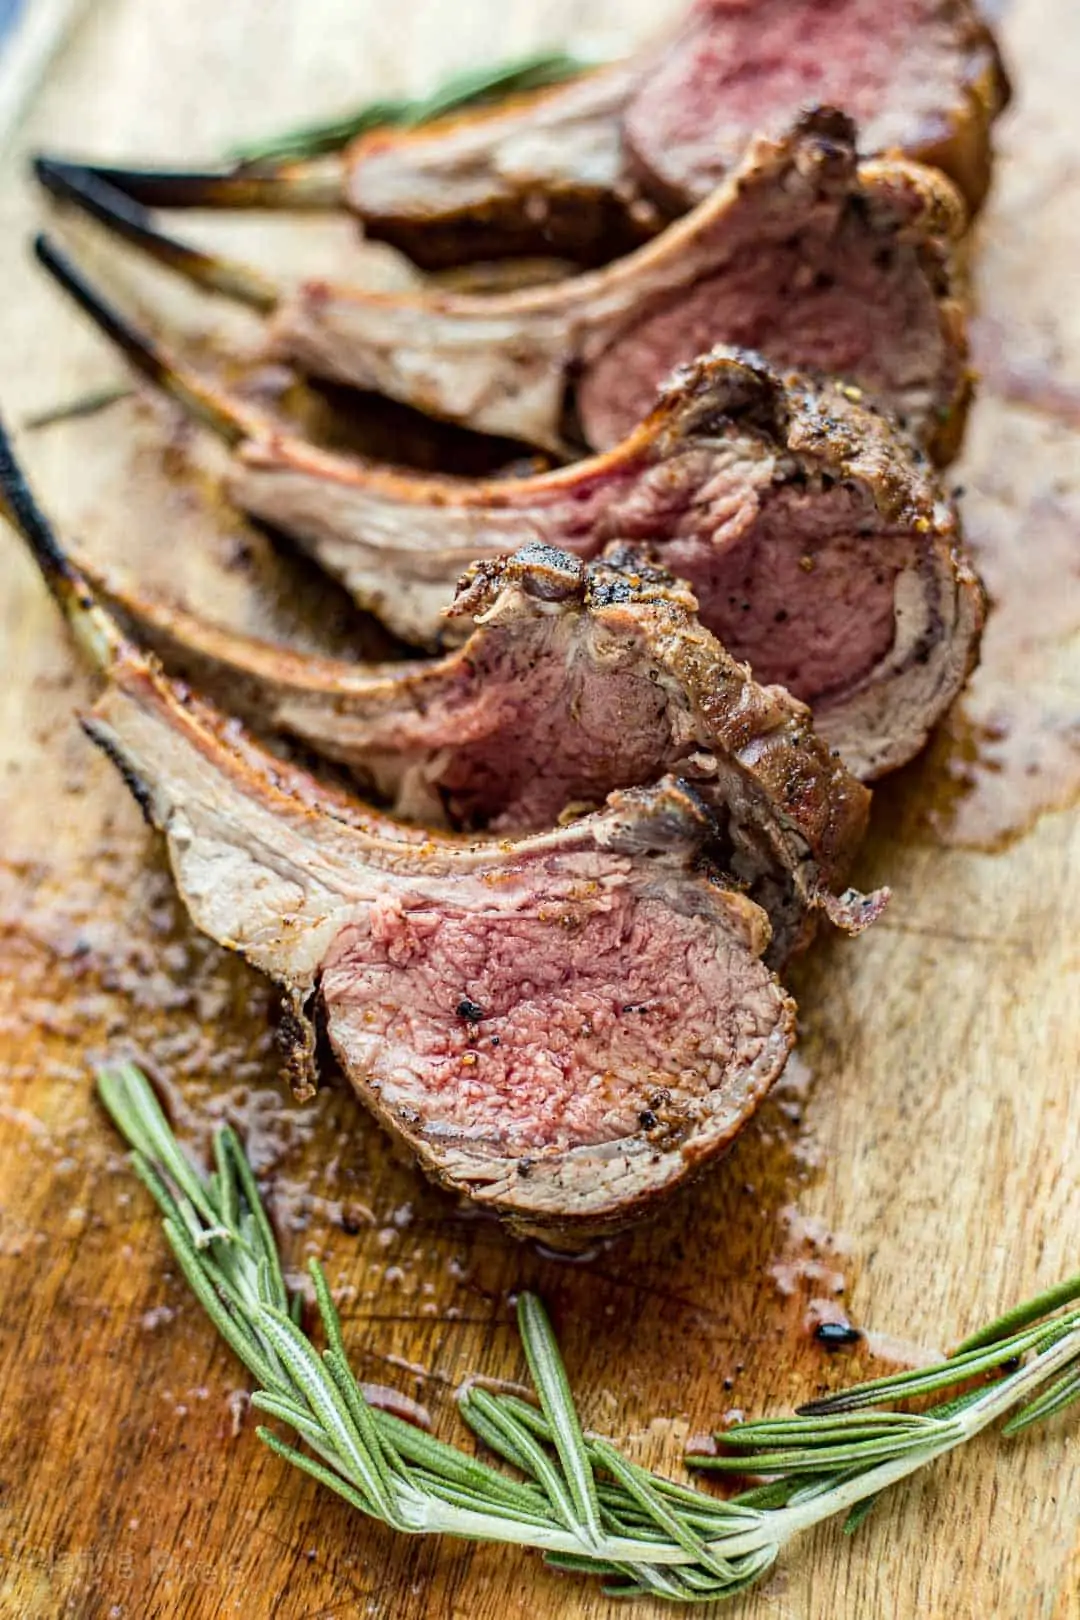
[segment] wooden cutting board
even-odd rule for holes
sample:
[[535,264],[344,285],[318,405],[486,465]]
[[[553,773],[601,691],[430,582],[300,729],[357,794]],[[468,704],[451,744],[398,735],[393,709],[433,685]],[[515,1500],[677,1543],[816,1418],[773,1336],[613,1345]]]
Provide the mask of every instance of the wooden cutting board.
[[[426,1407],[438,1434],[459,1436],[451,1396],[465,1374],[523,1375],[510,1299],[524,1285],[541,1291],[553,1312],[585,1419],[648,1464],[677,1471],[684,1441],[737,1414],[776,1410],[871,1369],[925,1357],[1007,1305],[1075,1270],[1079,1255],[1080,835],[1072,809],[1080,784],[1080,322],[1077,303],[1080,36],[1070,0],[1015,0],[1001,21],[1019,96],[1001,131],[999,181],[977,241],[983,388],[959,482],[973,545],[995,599],[982,669],[965,704],[927,758],[882,789],[860,878],[895,886],[893,910],[860,942],[825,941],[797,975],[802,1040],[787,1078],[723,1167],[649,1226],[571,1263],[518,1244],[419,1181],[339,1084],[301,1110],[278,1087],[264,983],[193,933],[175,906],[160,851],[111,768],[72,720],[91,690],[33,570],[6,531],[0,538],[3,669],[0,709],[0,1616],[19,1617],[459,1617],[623,1615],[590,1584],[554,1574],[528,1553],[393,1537],[289,1470],[256,1442],[242,1374],[170,1267],[158,1225],[91,1096],[90,1064],[107,1053],[135,1052],[163,1082],[179,1127],[198,1145],[210,1123],[233,1118],[246,1134],[294,1271],[317,1253],[329,1268],[360,1375]],[[24,181],[24,151],[42,145],[143,159],[212,156],[233,140],[380,93],[424,88],[448,70],[591,29],[597,46],[620,47],[658,19],[648,1],[375,5],[368,0],[101,0],[70,41],[37,97],[0,178],[0,404],[12,425],[123,377],[122,367],[31,266],[26,240],[46,211]],[[1080,1446],[1075,1416],[1012,1444],[987,1439],[892,1494],[851,1541],[825,1526],[731,1613],[787,1620],[1080,1616]],[[302,644],[358,645],[356,616],[214,498],[212,451],[168,412],[140,397],[75,422],[20,433],[21,450],[53,514],[92,556],[124,561],[206,609]],[[342,264],[391,282],[405,273],[340,222],[296,227],[254,219],[189,225],[266,263]],[[221,306],[189,299],[82,232],[79,238],[132,308],[146,302],[211,359],[225,329]],[[830,1358],[812,1335],[816,1320],[843,1315],[866,1332],[859,1349]]]

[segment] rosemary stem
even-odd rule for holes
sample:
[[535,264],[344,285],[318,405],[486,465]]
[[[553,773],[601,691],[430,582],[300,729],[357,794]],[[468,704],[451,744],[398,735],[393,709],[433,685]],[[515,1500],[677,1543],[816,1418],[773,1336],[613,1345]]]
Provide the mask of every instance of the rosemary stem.
[[[1011,1409],[1021,1404],[1030,1391],[1046,1382],[1053,1373],[1075,1359],[1080,1351],[1080,1326],[1035,1358],[1025,1369],[991,1387],[986,1394],[953,1419],[954,1433],[923,1450],[897,1457],[822,1493],[820,1497],[791,1507],[770,1510],[768,1516],[769,1533],[782,1545],[795,1535],[854,1506],[971,1439]],[[743,1535],[710,1544],[728,1557],[762,1545],[754,1530]]]

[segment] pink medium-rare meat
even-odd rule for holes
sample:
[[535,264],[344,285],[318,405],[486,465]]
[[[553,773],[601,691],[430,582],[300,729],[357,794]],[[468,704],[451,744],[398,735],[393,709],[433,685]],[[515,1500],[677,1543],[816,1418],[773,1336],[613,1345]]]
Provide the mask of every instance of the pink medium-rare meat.
[[282,286],[260,272],[163,236],[140,206],[94,178],[59,165],[38,166],[45,185],[148,254],[200,284],[241,299],[269,315],[269,350],[306,372],[401,400],[427,414],[566,454],[572,442],[609,449],[648,408],[656,388],[671,369],[718,343],[755,347],[780,367],[798,366],[840,375],[891,412],[942,461],[959,445],[970,390],[965,319],[954,259],[964,215],[958,194],[938,172],[895,160],[856,163],[853,125],[839,113],[818,110],[776,141],[760,138],[710,198],[647,245],[599,271],[504,293],[381,293],[319,279]]
[[21,530],[79,638],[102,670],[106,688],[83,724],[121,770],[148,818],[164,835],[178,890],[197,927],[278,981],[290,999],[294,1073],[310,1085],[315,1044],[311,1017],[318,1003],[333,1050],[373,1113],[438,1181],[504,1215],[520,1231],[583,1236],[630,1221],[726,1147],[782,1068],[793,1037],[793,1005],[761,959],[770,935],[766,914],[704,865],[716,826],[693,790],[676,780],[615,795],[595,814],[529,839],[470,842],[423,834],[371,813],[261,750],[237,726],[169,680],[117,630],[42,518],[1,435],[0,476],[4,510]]
[[475,564],[462,582],[452,611],[475,622],[464,646],[428,665],[361,665],[298,654],[203,623],[192,615],[92,575],[97,590],[162,658],[229,708],[347,765],[398,814],[425,824],[513,834],[541,830],[602,804],[612,791],[676,774],[691,784],[717,823],[714,858],[768,914],[774,934],[767,960],[778,967],[810,940],[819,910],[848,931],[860,931],[879,914],[887,895],[839,894],[864,831],[870,796],[813,733],[808,711],[778,687],[760,688],[698,622],[687,588],[628,554],[587,565],[551,547],[533,545],[508,558]]
[[[154,819],[166,834],[178,887],[197,925],[281,982],[302,1009],[319,1000],[334,1051],[364,1099],[440,1180],[530,1227],[621,1224],[649,1194],[684,1178],[698,1154],[729,1139],[735,1119],[782,1065],[790,1035],[785,998],[761,963],[769,925],[753,903],[693,874],[694,859],[711,835],[708,819],[674,785],[629,797],[570,827],[514,844],[410,843],[389,829],[373,837],[274,790],[275,762],[227,756],[220,727],[141,682],[108,693],[88,722],[92,734],[143,788]],[[672,1155],[654,1160],[666,1134]]]
[[921,456],[848,385],[778,374],[757,356],[719,349],[680,371],[662,390],[657,409],[614,450],[558,471],[515,481],[425,477],[326,453],[282,433],[257,413],[203,381],[107,304],[70,261],[44,240],[37,245],[42,262],[141,371],[236,446],[229,491],[243,508],[289,534],[365,606],[406,639],[433,646],[466,627],[443,616],[458,577],[473,559],[508,553],[526,538],[591,560],[612,544],[632,541],[689,581],[698,599],[701,620],[736,658],[750,661],[758,682],[783,684],[814,709],[816,728],[857,776],[868,780],[912,757],[961,687],[975,659],[982,619],[981,590],[961,551],[957,516]]
[[719,273],[688,283],[679,298],[643,301],[625,327],[601,348],[594,343],[576,386],[575,405],[588,443],[602,449],[615,445],[644,416],[673,363],[707,352],[716,343],[755,350],[776,363],[848,380],[891,411],[938,460],[951,460],[962,432],[968,382],[960,305],[950,296],[944,257],[920,260],[929,202],[917,174],[890,164],[875,172],[863,165],[864,192],[878,211],[872,230],[859,208],[845,209],[824,224],[810,220],[804,233],[791,236],[771,230],[767,242],[751,241],[734,252]]

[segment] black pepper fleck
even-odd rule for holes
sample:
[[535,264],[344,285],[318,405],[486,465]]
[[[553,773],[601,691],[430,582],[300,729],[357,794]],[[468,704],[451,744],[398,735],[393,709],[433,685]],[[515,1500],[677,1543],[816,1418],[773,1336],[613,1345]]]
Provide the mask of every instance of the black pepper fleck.
[[862,1337],[861,1330],[846,1322],[821,1322],[816,1326],[814,1336],[826,1349],[832,1351],[858,1343]]
[[478,1023],[484,1019],[483,1009],[476,1003],[467,997],[463,997],[456,1006],[456,1015],[471,1023]]

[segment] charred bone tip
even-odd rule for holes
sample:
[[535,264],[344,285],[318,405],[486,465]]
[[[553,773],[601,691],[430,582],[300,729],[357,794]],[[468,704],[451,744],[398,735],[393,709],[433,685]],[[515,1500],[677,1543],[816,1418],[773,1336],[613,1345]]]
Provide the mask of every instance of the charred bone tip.
[[280,301],[280,289],[272,279],[250,266],[196,248],[157,230],[147,210],[87,167],[38,156],[33,163],[34,178],[59,202],[75,207],[102,225],[106,230],[196,284],[250,306],[265,314],[271,312]]
[[258,433],[260,424],[254,414],[201,380],[175,360],[168,350],[128,319],[101,294],[70,257],[43,232],[34,238],[34,253],[39,263],[109,340],[114,343],[134,369],[178,402],[188,413],[200,419],[233,446]]
[[61,169],[87,175],[145,207],[192,208],[211,210],[249,209],[270,210],[336,209],[342,207],[342,165],[324,157],[319,162],[239,163],[214,169],[151,169],[85,162],[52,154],[38,154],[33,161],[34,173],[47,185],[46,175]]
[[106,669],[114,660],[123,641],[118,627],[99,605],[88,581],[69,558],[31,491],[15,454],[9,434],[0,419],[0,513],[23,539],[35,560],[48,587],[81,643],[99,668]]

